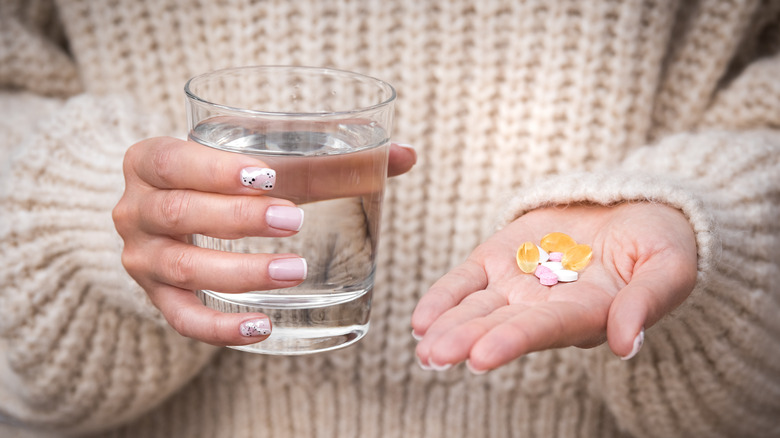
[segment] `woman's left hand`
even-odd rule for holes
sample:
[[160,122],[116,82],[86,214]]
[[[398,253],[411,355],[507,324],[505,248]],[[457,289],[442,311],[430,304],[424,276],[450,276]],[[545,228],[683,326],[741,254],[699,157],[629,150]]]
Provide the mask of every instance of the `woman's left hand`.
[[[636,353],[644,336],[644,328],[650,327],[686,299],[694,288],[697,274],[697,257],[695,237],[689,222],[680,211],[662,204],[644,202],[605,206],[584,205],[538,209],[521,216],[475,249],[466,261],[452,270],[435,283],[417,305],[412,320],[414,335],[421,338],[416,353],[423,366],[441,369],[465,360],[474,373],[497,368],[529,352],[568,346],[593,347],[607,341],[614,354],[626,358]],[[543,236],[554,231],[562,232],[593,248],[593,259],[575,282],[544,286],[535,275],[522,272],[515,263],[518,246],[528,241],[538,244]]]

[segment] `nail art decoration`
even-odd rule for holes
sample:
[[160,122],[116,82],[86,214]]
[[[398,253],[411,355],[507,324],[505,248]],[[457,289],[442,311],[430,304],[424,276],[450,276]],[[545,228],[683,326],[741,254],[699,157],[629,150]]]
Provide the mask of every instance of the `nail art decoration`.
[[241,170],[241,183],[245,186],[257,189],[268,190],[273,189],[276,181],[276,173],[273,169],[265,168],[249,167]]
[[240,324],[240,331],[243,336],[250,337],[266,336],[271,334],[270,323],[268,319],[256,319],[252,320],[245,321]]

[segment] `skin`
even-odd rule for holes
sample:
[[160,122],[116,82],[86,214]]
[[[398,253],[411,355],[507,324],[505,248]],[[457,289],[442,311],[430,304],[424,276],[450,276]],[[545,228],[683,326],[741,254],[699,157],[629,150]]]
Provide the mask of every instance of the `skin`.
[[[291,254],[236,254],[200,248],[188,243],[190,233],[230,239],[248,236],[281,237],[292,236],[297,232],[272,228],[265,222],[265,211],[272,205],[295,206],[291,201],[273,197],[273,192],[254,189],[242,185],[239,177],[241,169],[248,167],[271,167],[254,157],[221,151],[171,137],[158,137],[144,140],[129,147],[124,159],[125,191],[112,213],[116,229],[125,242],[121,260],[127,272],[141,285],[172,327],[182,335],[215,345],[244,345],[262,341],[267,337],[244,337],[239,330],[241,322],[266,316],[258,313],[230,314],[206,308],[191,291],[203,288],[233,293],[295,286],[302,281],[276,281],[268,276],[268,265],[274,260],[298,256]],[[388,175],[395,176],[406,172],[415,164],[416,156],[412,149],[391,145],[389,154]]]
[[[593,347],[606,341],[616,355],[623,357],[631,352],[635,338],[643,327],[650,327],[685,300],[694,288],[697,271],[696,239],[689,222],[680,211],[662,204],[642,202],[607,206],[582,205],[538,209],[521,216],[475,249],[465,262],[452,270],[435,283],[418,303],[412,318],[413,333],[420,339],[416,352],[422,365],[439,369],[465,360],[474,373],[495,369],[529,352],[568,346]],[[576,282],[542,286],[534,275],[522,273],[516,264],[515,255],[518,247],[527,241],[538,243],[544,235],[554,231],[566,232],[580,243],[588,243],[593,249],[593,258]]]

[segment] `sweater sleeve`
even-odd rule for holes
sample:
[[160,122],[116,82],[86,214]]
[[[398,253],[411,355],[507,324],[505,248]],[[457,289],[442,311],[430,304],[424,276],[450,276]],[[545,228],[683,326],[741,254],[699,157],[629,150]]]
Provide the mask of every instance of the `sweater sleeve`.
[[0,413],[32,426],[76,432],[94,431],[127,421],[156,406],[193,377],[210,358],[215,348],[182,337],[169,327],[143,291],[125,272],[120,261],[122,242],[113,227],[111,211],[123,191],[122,161],[125,148],[150,134],[164,132],[157,118],[145,114],[123,99],[81,95],[70,99],[26,131],[29,135],[17,145],[11,166],[3,173],[0,194],[0,400]]
[[628,362],[618,361],[605,345],[588,353],[590,372],[597,388],[622,427],[635,436],[777,436],[780,430],[777,414],[780,410],[780,287],[780,132],[771,128],[780,126],[780,61],[770,58],[749,69],[717,97],[698,129],[669,136],[632,152],[617,168],[596,172],[555,176],[523,190],[512,202],[502,220],[504,224],[537,207],[583,202],[610,205],[623,202],[660,202],[680,209],[690,221],[698,246],[698,282],[692,294],[678,309],[647,331],[646,343],[639,355]]

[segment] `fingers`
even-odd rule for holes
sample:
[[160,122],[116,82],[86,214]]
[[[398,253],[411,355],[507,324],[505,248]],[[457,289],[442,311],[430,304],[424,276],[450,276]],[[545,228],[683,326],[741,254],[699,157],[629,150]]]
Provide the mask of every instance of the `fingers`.
[[[508,318],[502,315],[498,318],[494,318],[495,324],[491,330],[477,340],[471,348],[468,356],[470,369],[477,373],[497,368],[521,356],[532,352],[575,345],[604,330],[605,315],[587,306],[572,302],[544,302],[518,312]],[[457,336],[460,332],[454,331],[452,336]]]
[[122,256],[122,261],[127,271],[135,277],[188,290],[205,289],[228,293],[233,293],[291,287],[301,283],[307,276],[307,266],[305,260],[291,254],[248,254],[227,252],[197,247],[183,242],[167,239],[144,246],[143,249],[134,247],[126,248]]
[[493,327],[500,314],[506,313],[507,302],[505,297],[492,291],[482,290],[469,295],[455,306],[444,312],[425,332],[416,349],[417,356],[422,364],[435,368],[448,366],[461,361],[468,357],[468,353],[472,345],[482,336]]
[[149,296],[155,306],[159,308],[170,325],[178,332],[184,336],[214,345],[221,346],[234,346],[250,344],[264,340],[270,335],[272,328],[271,323],[267,316],[259,313],[224,313],[205,307],[192,291],[166,286],[160,286],[153,288],[149,288]]
[[148,234],[164,235],[173,233],[177,235],[194,234],[201,234],[224,239],[234,239],[247,236],[283,237],[292,235],[301,229],[304,217],[303,210],[286,201],[267,197],[245,196],[233,196],[184,190],[155,190],[148,194],[139,213],[138,227]]
[[644,341],[644,329],[650,327],[684,301],[692,291],[696,277],[695,257],[691,261],[682,256],[669,256],[668,254],[655,256],[645,264],[639,267],[627,285],[618,292],[609,310],[607,326],[607,340],[612,351],[624,360],[634,357],[639,351]]
[[257,171],[269,168],[264,162],[247,155],[224,152],[195,143],[168,137],[160,137],[143,140],[129,148],[125,156],[125,174],[133,183],[136,178],[150,186],[162,189],[189,189],[206,192],[229,194],[248,194],[253,193],[252,187],[260,188],[259,192],[266,192],[266,187],[259,185],[249,186],[249,180],[242,182],[242,177],[252,178]]
[[474,292],[485,289],[488,283],[487,276],[482,266],[476,262],[469,260],[449,272],[435,283],[417,304],[412,316],[413,333],[418,337],[424,335],[431,324],[445,312],[459,304],[465,297]]
[[468,359],[471,370],[478,373],[497,368],[525,354],[546,349],[575,345],[604,330],[606,315],[580,303],[566,302],[543,302],[532,305],[518,304],[509,305],[497,299],[487,300],[487,294],[479,291],[459,306],[444,315],[429,329],[433,337],[426,335],[418,345],[418,356],[422,364],[441,369]]
[[388,161],[388,176],[391,177],[400,175],[407,172],[416,164],[417,158],[416,152],[411,145],[392,143],[390,146]]

